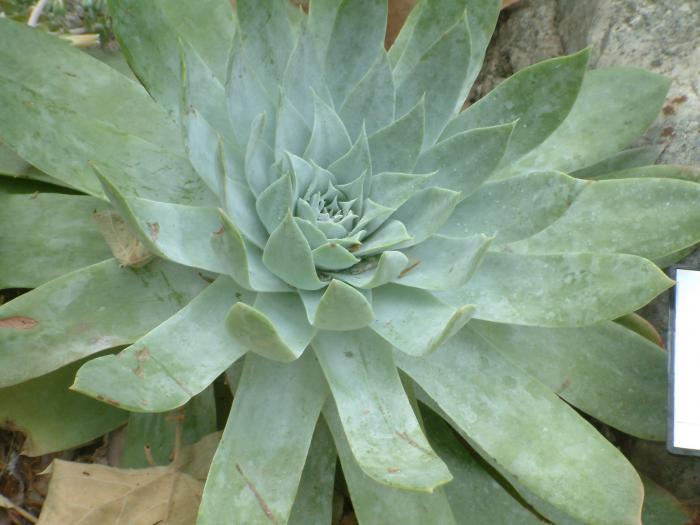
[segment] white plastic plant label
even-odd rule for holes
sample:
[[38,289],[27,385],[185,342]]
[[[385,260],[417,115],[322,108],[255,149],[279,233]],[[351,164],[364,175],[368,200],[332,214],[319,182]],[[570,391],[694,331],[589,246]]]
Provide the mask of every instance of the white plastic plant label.
[[669,398],[670,408],[668,448],[672,453],[700,455],[700,271],[677,268],[675,275],[676,284],[671,304],[671,317],[669,325],[670,362],[669,373],[670,394]]

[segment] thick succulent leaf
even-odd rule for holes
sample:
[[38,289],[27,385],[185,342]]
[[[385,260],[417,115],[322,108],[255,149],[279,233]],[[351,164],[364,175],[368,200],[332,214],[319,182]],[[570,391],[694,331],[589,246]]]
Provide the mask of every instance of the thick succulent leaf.
[[225,156],[224,149],[228,149],[232,154],[242,157],[238,149],[233,150],[229,143],[225,145],[220,135],[202,115],[198,110],[191,108],[181,114],[181,122],[185,144],[190,162],[197,173],[210,190],[217,195],[225,196],[225,187],[223,179],[225,175]]
[[471,277],[485,255],[492,238],[479,234],[469,237],[448,237],[436,234],[431,236],[421,243],[403,251],[408,258],[408,267],[394,280],[401,285],[432,290],[448,290],[463,287]]
[[335,175],[338,184],[346,184],[352,182],[366,173],[371,173],[372,169],[372,165],[368,140],[364,127],[351,149],[344,155],[329,166],[328,170]]
[[568,172],[591,166],[612,155],[640,137],[657,116],[666,96],[670,81],[664,77],[643,70],[628,68],[609,68],[590,71],[586,73],[577,99],[563,123],[539,146],[498,175],[504,177],[535,170],[557,170]]
[[486,183],[473,194],[459,203],[450,218],[440,230],[441,234],[459,237],[481,233],[495,237],[493,241],[494,246],[529,237],[544,229],[564,214],[585,184],[559,172],[542,172]]
[[369,329],[350,332],[320,332],[312,344],[330,387],[350,448],[361,469],[374,480],[396,488],[430,492],[451,479],[449,471],[430,447],[410,406],[394,364],[392,347]]
[[261,291],[288,291],[287,285],[269,271],[260,263],[258,250],[246,243],[235,225],[221,210],[215,208],[172,204],[137,198],[124,198],[105,176],[98,174],[104,189],[112,202],[148,248],[152,252],[172,261],[189,266],[231,275],[237,282],[246,288]]
[[509,123],[517,121],[507,150],[501,162],[506,165],[516,160],[543,142],[564,120],[575,102],[585,74],[590,51],[586,49],[573,55],[551,59],[526,68],[518,72],[503,82],[477,102],[466,109],[451,121],[442,134],[443,139],[468,130]]
[[513,124],[506,124],[498,126],[472,130],[457,134],[440,142],[421,154],[414,169],[418,172],[431,172],[436,170],[437,174],[431,178],[430,185],[449,189],[460,192],[462,197],[466,197],[478,189],[497,167],[508,146],[510,137],[513,130]]
[[320,269],[325,270],[336,271],[346,269],[361,261],[345,248],[338,244],[333,242],[328,242],[316,248],[312,252],[315,266]]
[[395,91],[391,68],[386,53],[382,52],[377,60],[348,95],[346,99],[340,108],[339,113],[351,137],[357,136],[364,126],[366,133],[370,134],[394,122],[395,96]]
[[361,247],[353,252],[358,256],[364,256],[375,255],[400,246],[413,240],[413,238],[409,233],[403,223],[397,220],[392,220],[387,222],[379,228],[363,242]]
[[551,328],[527,327],[479,321],[474,320],[469,326],[518,367],[538,379],[566,401],[603,422],[642,439],[663,441],[666,435],[667,389],[666,354],[659,346],[617,323],[607,322],[591,326],[572,328]]
[[[372,173],[388,172],[397,172],[410,173],[418,159],[423,144],[426,116],[425,98],[421,98],[416,105],[391,124],[374,133],[369,139],[369,148],[371,152]],[[397,111],[397,115],[403,114]]]
[[267,188],[272,181],[270,178],[271,173],[270,168],[274,160],[274,151],[266,141],[264,134],[265,129],[272,127],[272,121],[268,125],[266,113],[262,113],[255,118],[251,124],[251,132],[246,147],[244,162],[245,179],[252,193],[257,197]]
[[425,355],[437,349],[441,344],[454,335],[470,320],[476,308],[471,304],[455,308],[442,303],[427,291],[395,285],[385,285],[373,291],[373,306],[375,313],[375,319],[370,326],[377,333],[401,351],[414,356]]
[[233,338],[247,351],[254,352],[269,359],[286,362],[293,361],[301,355],[316,333],[316,329],[310,325],[306,317],[302,302],[296,293],[262,293],[257,296],[253,307],[241,302],[235,304],[226,318],[226,325]]
[[131,413],[127,424],[123,447],[119,460],[119,468],[150,468],[153,464],[165,466],[172,464],[179,439],[179,445],[191,445],[206,436],[216,432],[216,405],[213,387],[209,387],[194,397],[183,407],[175,411],[159,413]]
[[504,487],[495,473],[484,467],[482,462],[460,441],[446,422],[434,412],[425,408],[422,412],[424,422],[430,442],[438,453],[446,462],[454,478],[444,489],[457,522],[464,525],[492,525],[496,524],[543,525],[545,521],[531,512],[509,492],[509,488]]
[[462,331],[429,356],[416,359],[396,352],[397,364],[418,383],[460,429],[469,441],[475,443],[485,455],[516,478],[526,488],[558,509],[585,523],[600,525],[639,525],[643,491],[638,474],[617,449],[546,387],[511,364],[466,326]]
[[221,276],[182,309],[117,355],[110,355],[97,358],[82,366],[76,377],[73,389],[99,399],[108,399],[126,409],[139,412],[164,412],[181,406],[212,383],[216,378],[244,353],[245,349],[228,335],[224,322],[231,305],[238,300],[252,301],[252,294],[237,287],[229,277]]
[[314,122],[311,137],[303,157],[323,167],[328,166],[348,152],[352,145],[350,137],[342,121],[336,112],[326,103],[317,96],[314,96]]
[[690,166],[674,165],[651,165],[625,169],[618,171],[605,174],[595,178],[594,180],[641,178],[664,178],[675,179],[698,183],[700,182],[700,168]]
[[111,252],[92,218],[92,212],[106,209],[105,203],[92,197],[65,195],[49,193],[11,195],[0,193],[0,284],[0,288],[34,288],[52,279],[111,257]]
[[[225,80],[228,53],[232,46],[235,27],[230,3],[225,0],[206,0],[197,6],[186,0],[157,0],[150,2],[141,2],[137,0],[110,0],[108,4],[115,32],[130,66],[155,100],[177,118],[181,108],[181,68],[180,43],[188,56],[188,71],[193,73],[196,64],[201,65],[209,78],[208,88],[216,87],[214,92],[203,85],[190,84],[190,95],[198,102],[197,107],[203,110],[208,102],[204,91],[212,98],[214,93],[218,92],[217,102],[225,103],[223,84]],[[205,111],[208,118],[216,118],[220,115],[226,116],[224,112]]]
[[343,273],[336,273],[332,274],[334,278],[344,281],[357,288],[370,289],[386,284],[398,277],[401,273],[409,264],[408,259],[403,253],[396,251],[384,251],[376,260],[372,260],[352,268],[348,271]]
[[289,284],[300,289],[311,290],[319,289],[325,285],[318,277],[316,271],[310,246],[303,233],[290,213],[285,218],[276,229],[272,232],[263,252],[263,263],[269,270]]
[[282,83],[283,92],[297,110],[308,127],[312,129],[314,118],[314,104],[313,93],[315,93],[323,100],[330,103],[331,99],[325,81],[318,50],[314,44],[312,34],[305,27],[298,39],[295,47],[291,55],[285,71]]
[[301,296],[309,322],[315,327],[324,330],[345,331],[358,329],[367,326],[374,318],[372,307],[367,297],[362,292],[339,280],[333,279],[323,291],[312,292],[300,291]]
[[563,215],[548,227],[527,239],[508,245],[508,249],[522,253],[557,253],[590,251],[600,253],[628,253],[651,259],[657,259],[694,245],[700,240],[700,185],[691,182],[650,178],[646,179],[596,181],[586,185]]
[[414,246],[426,240],[442,226],[449,218],[459,201],[461,194],[451,190],[435,187],[425,189],[415,194],[396,210],[390,219],[398,221],[404,225],[412,239],[403,243],[402,247]]
[[242,378],[236,394],[222,439],[213,461],[205,487],[197,523],[201,525],[218,525],[224,523],[241,523],[252,524],[287,523],[293,504],[318,418],[327,393],[322,374],[310,352],[292,363],[279,363],[251,354],[246,355]]
[[258,196],[256,202],[256,208],[261,221],[269,232],[274,231],[284,219],[292,210],[295,198],[292,178],[290,173],[279,178],[262,191]]
[[439,487],[431,493],[409,491],[388,486],[371,478],[361,469],[350,448],[335,406],[331,403],[327,403],[323,410],[324,417],[331,431],[340,460],[352,502],[354,511],[362,525],[424,525],[430,523],[445,525],[455,525],[455,520],[453,516],[443,488]]
[[313,436],[297,493],[289,520],[287,525],[304,525],[315,524],[324,525],[332,522],[333,504],[333,492],[337,459],[337,455],[332,437],[325,421],[321,418],[317,423]]
[[[87,162],[89,158],[105,165],[117,183],[125,192],[145,197],[154,196],[172,202],[207,202],[212,198],[182,153],[182,141],[178,127],[138,84],[110,67],[51,36],[8,20],[1,20],[0,25],[0,85],[0,115],[3,122],[13,124],[3,126],[0,135],[3,141],[34,166],[77,189],[99,196],[102,192]],[[25,49],[34,49],[37,60],[26,60]],[[44,144],[53,144],[50,152]]]
[[431,145],[436,142],[448,120],[460,109],[466,95],[466,76],[469,65],[471,48],[468,22],[466,15],[459,18],[422,56],[410,73],[401,81],[397,83],[396,114],[401,116],[419,101],[421,97],[425,97],[426,110],[425,133],[423,139],[423,145]]
[[435,173],[425,174],[414,174],[404,173],[384,172],[373,175],[371,179],[371,186],[369,194],[369,198],[374,202],[390,208],[396,208],[408,200],[412,195],[425,188],[430,182]]
[[517,254],[489,252],[475,274],[463,289],[436,293],[439,299],[455,306],[474,304],[477,308],[475,318],[491,321],[516,324],[546,326],[582,326],[616,318],[643,306],[674,283],[649,261],[637,256],[622,254],[573,253],[550,255]]
[[291,100],[285,96],[281,96],[280,106],[277,117],[277,126],[275,134],[275,142],[274,157],[276,161],[283,159],[285,154],[290,153],[301,156],[306,149],[310,140],[312,124],[307,124],[304,120],[304,118],[292,104]]
[[688,509],[683,506],[672,494],[646,477],[642,476],[642,480],[644,485],[645,497],[642,518],[644,525],[688,525],[688,523],[692,523],[693,517]]
[[[325,58],[325,71],[327,81],[335,106],[340,108],[350,93],[361,80],[382,53],[387,21],[387,0],[342,0],[337,6],[332,28],[329,34],[328,46]],[[332,2],[325,9],[332,8],[336,2]]]
[[270,93],[265,89],[259,76],[263,72],[254,67],[255,62],[248,56],[241,43],[240,35],[237,34],[231,59],[228,79],[225,87],[227,96],[229,117],[234,129],[237,145],[245,146],[248,142],[252,124],[259,115],[264,114],[268,124],[265,129],[265,139],[268,144],[273,144],[275,127],[274,120],[276,115],[277,89]]
[[664,342],[662,337],[652,323],[636,313],[631,313],[613,320],[614,322],[619,324],[632,331],[640,335],[646,339],[654,343],[663,349],[664,347]]
[[167,262],[155,261],[140,269],[121,268],[115,260],[110,259],[55,279],[5,304],[0,307],[0,385],[9,386],[44,374],[80,359],[106,349],[133,342],[186,305],[207,283],[196,271]]
[[0,174],[16,177],[23,176],[30,169],[31,165],[26,162],[25,160],[20,157],[10,148],[6,145],[0,142]]
[[[290,18],[290,7],[286,3],[273,0],[238,0],[237,5],[237,13],[240,23],[241,45],[262,84],[269,96],[274,97],[281,80],[290,55],[294,47],[294,36]],[[235,90],[232,95],[236,95]]]
[[645,166],[655,163],[663,150],[663,146],[658,145],[656,146],[646,146],[624,150],[590,166],[570,173],[573,177],[585,179],[598,178],[608,174],[623,170]]
[[73,448],[86,443],[122,425],[128,419],[128,413],[68,390],[80,362],[69,365],[44,376],[10,387],[0,388],[0,427],[21,432],[26,436],[21,453],[31,456],[38,456]]
[[471,41],[471,52],[464,97],[478,74],[499,15],[501,4],[500,0],[422,0],[414,7],[392,47],[389,54],[397,80],[401,81],[413,68],[425,51],[445,33],[467,9],[468,19]]

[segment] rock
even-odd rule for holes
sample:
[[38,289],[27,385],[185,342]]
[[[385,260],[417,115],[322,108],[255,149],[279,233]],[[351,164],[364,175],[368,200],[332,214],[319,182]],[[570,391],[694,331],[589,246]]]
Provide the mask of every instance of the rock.
[[559,31],[564,49],[568,54],[588,45],[593,45],[591,67],[626,66],[641,67],[664,75],[672,79],[668,100],[658,121],[647,133],[646,142],[666,145],[659,162],[666,163],[700,165],[700,45],[700,3],[696,0],[592,0],[584,2],[573,0],[559,0]]

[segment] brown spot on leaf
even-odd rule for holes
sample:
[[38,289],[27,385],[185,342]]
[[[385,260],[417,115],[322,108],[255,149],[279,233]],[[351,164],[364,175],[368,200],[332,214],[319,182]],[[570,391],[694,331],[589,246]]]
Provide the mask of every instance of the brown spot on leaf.
[[557,391],[558,394],[561,393],[565,390],[571,385],[571,381],[570,378],[567,378],[560,386],[558,390]]
[[156,223],[147,223],[147,225],[149,229],[150,236],[153,241],[156,241],[158,237],[160,231],[160,227],[158,222],[154,222]]
[[401,470],[399,468],[393,467],[388,467],[387,470],[387,472],[391,474],[397,473]]
[[213,231],[213,235],[220,235],[224,233],[225,231],[225,226],[223,225],[221,225],[219,229],[214,232]]
[[150,356],[150,354],[147,347],[143,347],[143,348],[137,351],[136,355],[138,362],[143,362],[147,360]]
[[142,379],[144,378],[144,374],[143,369],[140,365],[132,370],[136,376]]
[[662,129],[660,135],[663,137],[669,137],[673,136],[674,132],[674,128],[669,126]]
[[355,243],[348,248],[348,251],[353,252],[355,252],[361,248],[362,244],[360,243]]
[[413,270],[415,267],[419,265],[421,261],[417,259],[417,261],[413,263],[400,272],[399,277],[399,278],[403,278],[406,274]]
[[344,352],[345,357],[349,358],[353,358],[354,355],[353,352],[349,351],[345,351],[347,352]]
[[14,316],[8,318],[0,319],[0,328],[8,328],[18,330],[30,330],[34,328],[39,322],[34,319],[29,317],[19,316]]
[[664,116],[667,116],[674,115],[676,112],[675,108],[671,105],[667,105],[662,108],[662,112]]

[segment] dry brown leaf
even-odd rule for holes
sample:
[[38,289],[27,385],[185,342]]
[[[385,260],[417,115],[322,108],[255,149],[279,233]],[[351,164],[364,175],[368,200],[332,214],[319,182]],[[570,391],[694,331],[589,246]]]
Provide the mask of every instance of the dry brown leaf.
[[[148,263],[153,257],[152,255],[139,239],[130,227],[119,214],[111,210],[108,210],[94,213],[93,217],[97,224],[99,229],[111,250],[115,258],[119,261],[122,266],[137,268],[141,267]],[[152,239],[155,240],[159,232],[159,226],[157,222],[149,225]]]
[[194,445],[183,448],[172,466],[141,469],[120,469],[103,465],[79,463],[55,460],[50,469],[51,478],[47,497],[39,521],[39,525],[194,525],[207,473],[222,433],[216,433],[205,437]]
[[27,317],[19,316],[12,317],[0,319],[0,328],[9,328],[17,330],[29,330],[35,327],[38,323],[35,319]]

